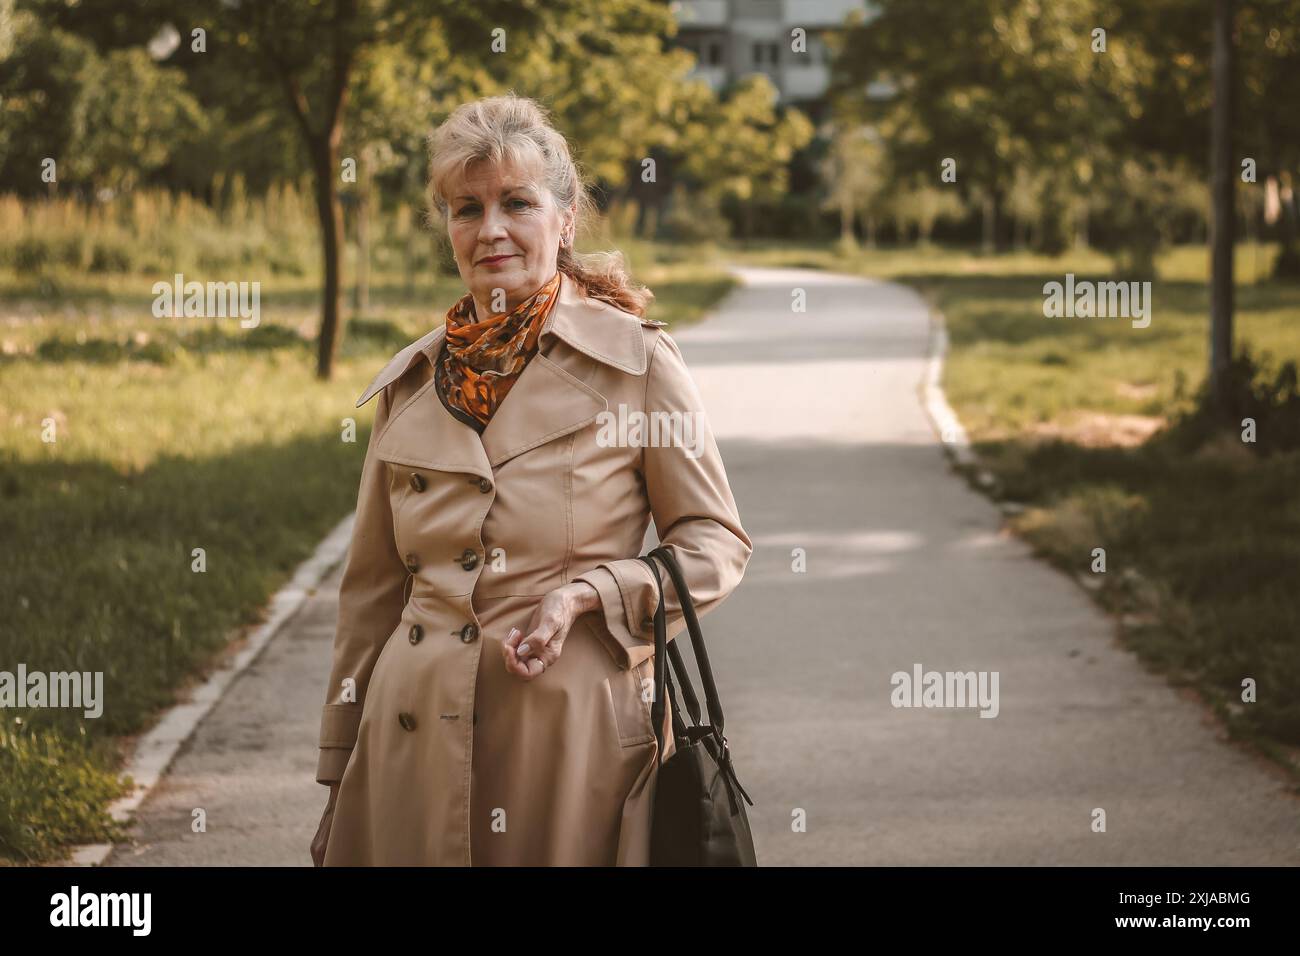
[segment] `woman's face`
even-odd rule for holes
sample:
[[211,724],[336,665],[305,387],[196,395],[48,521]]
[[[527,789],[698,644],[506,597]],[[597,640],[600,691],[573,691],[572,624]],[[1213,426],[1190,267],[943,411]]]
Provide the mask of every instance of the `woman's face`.
[[551,192],[542,186],[534,170],[477,163],[470,166],[466,175],[448,183],[448,230],[462,280],[475,301],[479,320],[512,308],[532,294],[555,274],[561,236],[569,237],[572,216],[557,205]]

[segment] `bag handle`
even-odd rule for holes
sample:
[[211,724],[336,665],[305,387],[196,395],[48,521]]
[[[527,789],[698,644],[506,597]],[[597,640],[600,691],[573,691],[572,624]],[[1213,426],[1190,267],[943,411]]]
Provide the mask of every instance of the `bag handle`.
[[[651,712],[654,734],[659,745],[657,763],[662,765],[663,743],[661,732],[665,702],[664,691],[666,685],[669,695],[674,691],[669,670],[677,672],[694,726],[687,728],[679,724],[679,710],[674,694],[674,732],[690,740],[701,740],[712,751],[722,770],[733,814],[738,808],[732,784],[752,807],[753,802],[736,777],[723,728],[723,714],[697,615],[685,580],[675,556],[663,545],[638,558],[651,567],[658,585],[658,601],[654,618],[655,640],[655,694]],[[666,638],[666,613],[663,594],[663,583],[653,557],[659,557],[668,570],[678,595],[705,691],[705,702],[711,725],[701,725],[698,702],[677,643],[669,645]]]
[[655,694],[652,706],[652,720],[658,738],[666,699],[664,694],[670,668],[676,670],[689,713],[695,726],[700,726],[699,704],[676,642],[669,646],[666,637],[666,614],[661,575],[652,558],[658,557],[667,569],[675,587],[691,639],[693,650],[704,687],[706,705],[712,733],[720,743],[724,741],[724,718],[698,619],[689,590],[675,556],[666,547],[660,546],[640,558],[652,568],[658,585],[658,602],[655,613]]

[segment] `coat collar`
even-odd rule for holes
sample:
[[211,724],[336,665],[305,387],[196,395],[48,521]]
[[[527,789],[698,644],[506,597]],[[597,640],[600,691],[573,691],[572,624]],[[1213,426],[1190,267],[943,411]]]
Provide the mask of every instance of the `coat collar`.
[[[581,295],[570,277],[562,276],[559,296],[539,335],[539,348],[482,434],[452,416],[435,394],[433,374],[411,398],[392,411],[376,449],[380,457],[391,462],[441,470],[467,472],[491,478],[493,469],[516,455],[586,426],[609,406],[604,396],[568,371],[573,366],[545,346],[554,337],[586,356],[629,374],[642,375],[647,369],[642,319]],[[357,408],[422,362],[435,363],[446,334],[442,325],[396,354],[357,401]]]
[[[646,371],[647,363],[640,319],[606,304],[583,296],[573,280],[562,274],[558,299],[539,334],[539,350],[545,351],[544,344],[553,337],[557,337],[584,354],[629,374],[640,375]],[[409,345],[395,355],[364,391],[355,405],[360,408],[385,387],[403,376],[423,358],[432,365],[440,352],[446,331],[445,323]]]

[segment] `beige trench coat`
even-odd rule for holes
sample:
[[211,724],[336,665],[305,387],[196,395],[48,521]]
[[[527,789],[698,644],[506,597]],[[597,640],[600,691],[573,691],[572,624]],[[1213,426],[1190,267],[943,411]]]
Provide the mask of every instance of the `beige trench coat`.
[[[657,750],[650,714],[653,679],[653,613],[658,593],[649,568],[637,559],[650,518],[678,559],[700,614],[720,604],[740,582],[751,552],[698,392],[676,344],[658,325],[581,296],[566,275],[535,354],[481,436],[447,412],[433,388],[433,366],[446,334],[442,326],[398,352],[361,396],[358,407],[380,396],[359,488],[356,522],[342,582],[332,668],[320,725],[318,783],[340,782],[324,865],[646,865]],[[602,607],[577,617],[557,663],[531,682],[506,672],[500,646],[513,625],[523,630],[545,593],[576,579],[592,583]],[[610,424],[622,411],[626,425],[640,412],[663,412],[697,424],[699,433],[620,433]],[[670,638],[683,631],[684,621],[672,583],[662,568]],[[672,753],[669,713],[665,715],[666,757]]]

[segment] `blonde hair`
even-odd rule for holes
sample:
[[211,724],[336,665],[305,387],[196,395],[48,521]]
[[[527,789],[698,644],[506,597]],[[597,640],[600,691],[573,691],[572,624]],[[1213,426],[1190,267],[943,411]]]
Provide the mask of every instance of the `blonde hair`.
[[[586,226],[595,208],[564,137],[552,124],[545,110],[535,100],[511,94],[481,99],[458,107],[427,139],[430,157],[428,187],[430,204],[444,220],[448,210],[447,185],[453,176],[467,174],[470,166],[480,162],[498,165],[540,160],[542,185],[549,190],[561,209],[573,209],[576,230]],[[578,255],[570,245],[561,245],[557,258],[558,270],[582,286],[586,295],[637,316],[644,316],[654,294],[647,288],[632,281],[621,253],[614,251]]]

